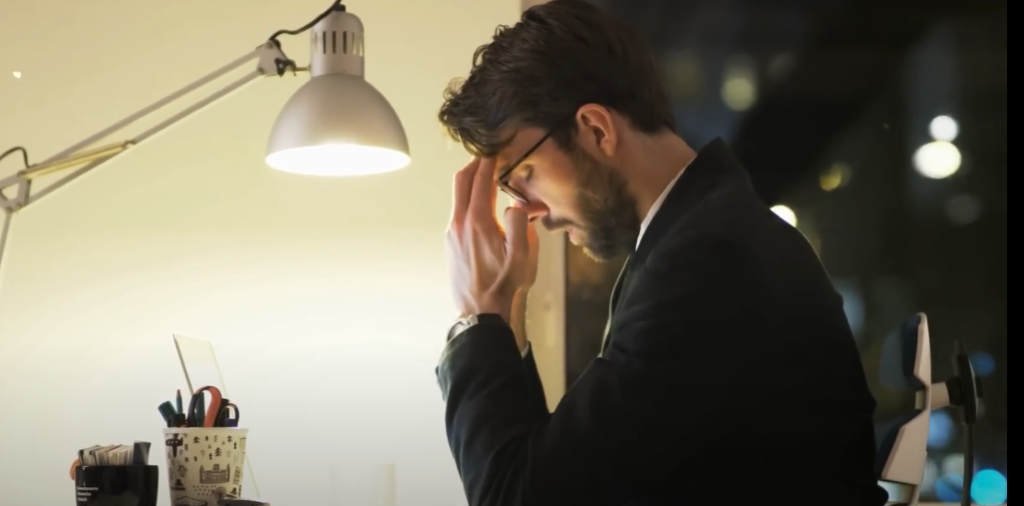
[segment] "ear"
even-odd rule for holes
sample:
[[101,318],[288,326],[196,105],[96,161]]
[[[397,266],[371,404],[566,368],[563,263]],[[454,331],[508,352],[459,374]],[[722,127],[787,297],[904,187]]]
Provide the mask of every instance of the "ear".
[[612,112],[605,107],[597,104],[585,104],[577,112],[577,123],[579,130],[579,139],[585,149],[596,149],[607,157],[611,158],[615,156],[619,140],[619,134]]

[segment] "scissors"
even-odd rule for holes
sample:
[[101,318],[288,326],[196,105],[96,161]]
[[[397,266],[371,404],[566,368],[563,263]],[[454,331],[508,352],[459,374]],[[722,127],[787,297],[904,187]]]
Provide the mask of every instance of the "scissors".
[[215,427],[238,427],[240,416],[240,412],[237,406],[226,399],[223,399],[222,406],[216,421]]
[[[212,386],[206,386],[197,390],[191,397],[187,414],[187,427],[214,427],[216,422],[223,407],[224,400],[219,389]],[[205,395],[207,391],[211,394],[211,401],[207,405]]]

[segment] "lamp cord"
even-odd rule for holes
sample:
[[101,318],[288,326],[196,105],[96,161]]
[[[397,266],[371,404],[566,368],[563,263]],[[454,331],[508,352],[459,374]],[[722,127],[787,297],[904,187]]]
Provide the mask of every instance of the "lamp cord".
[[[277,38],[283,35],[298,35],[310,29],[335,11],[345,11],[346,9],[341,0],[335,0],[331,7],[315,18],[310,22],[298,29],[294,30],[279,30],[267,39],[281,50],[281,45]],[[278,76],[282,75],[288,69],[295,71],[297,67],[294,61],[286,57],[285,59],[278,58],[275,62],[277,66]]]
[[0,154],[0,161],[9,156],[17,152],[21,152],[25,168],[30,167],[29,162],[27,150],[23,147],[17,146],[6,151],[2,154]]
[[341,0],[335,0],[335,1],[330,8],[322,13],[309,23],[296,30],[278,30],[268,39],[277,43],[278,36],[285,35],[298,35],[310,29],[329,15],[336,10],[342,11],[346,10]]
[[[345,11],[346,9],[341,0],[335,0],[331,7],[315,18],[310,22],[298,29],[294,30],[279,30],[270,36],[268,40],[276,45],[279,50],[281,50],[281,45],[277,38],[283,35],[298,35],[308,30],[327,17],[327,16],[336,11]],[[282,75],[289,69],[295,71],[297,67],[294,61],[286,57],[284,58],[279,58],[275,61],[277,68],[278,76]],[[20,151],[22,156],[25,167],[29,167],[28,153],[24,147],[17,146],[0,154],[0,161],[13,154]]]

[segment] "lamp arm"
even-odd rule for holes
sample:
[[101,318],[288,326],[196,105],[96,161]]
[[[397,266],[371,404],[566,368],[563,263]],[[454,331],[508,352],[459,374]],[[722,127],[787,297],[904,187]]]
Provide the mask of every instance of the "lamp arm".
[[[4,250],[14,213],[60,188],[132,147],[137,145],[212,104],[264,76],[281,75],[288,69],[298,70],[282,51],[276,40],[269,40],[257,48],[146,107],[73,145],[44,161],[27,167],[13,175],[0,180],[0,207],[5,213],[3,228],[0,232],[0,266],[2,266]],[[103,139],[146,117],[253,60],[258,60],[257,69],[211,93],[178,113],[130,139],[91,149],[84,149]],[[32,193],[32,181],[36,178],[76,167],[80,167],[38,192]],[[14,196],[4,195],[5,191],[16,187],[16,192]]]
[[[5,211],[4,213],[2,229],[0,229],[0,277],[2,277],[3,271],[3,253],[4,253],[9,231],[13,217],[13,212],[9,211]],[[0,198],[2,198],[1,194]]]

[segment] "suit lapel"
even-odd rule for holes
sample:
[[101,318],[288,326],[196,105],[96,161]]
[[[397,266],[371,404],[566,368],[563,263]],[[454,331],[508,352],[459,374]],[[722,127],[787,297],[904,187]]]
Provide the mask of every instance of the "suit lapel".
[[610,332],[612,319],[628,272],[632,261],[632,255],[626,259],[613,287],[612,294],[609,301],[608,319],[607,320],[599,356],[602,356],[608,344],[608,340]]
[[600,356],[603,356],[609,344],[612,319],[621,299],[628,296],[636,275],[644,269],[647,259],[657,244],[672,228],[678,220],[719,187],[723,185],[740,184],[753,191],[749,177],[723,139],[715,139],[702,149],[696,158],[679,178],[648,225],[643,237],[634,253],[628,257],[616,281],[610,302],[608,319],[602,341]]

